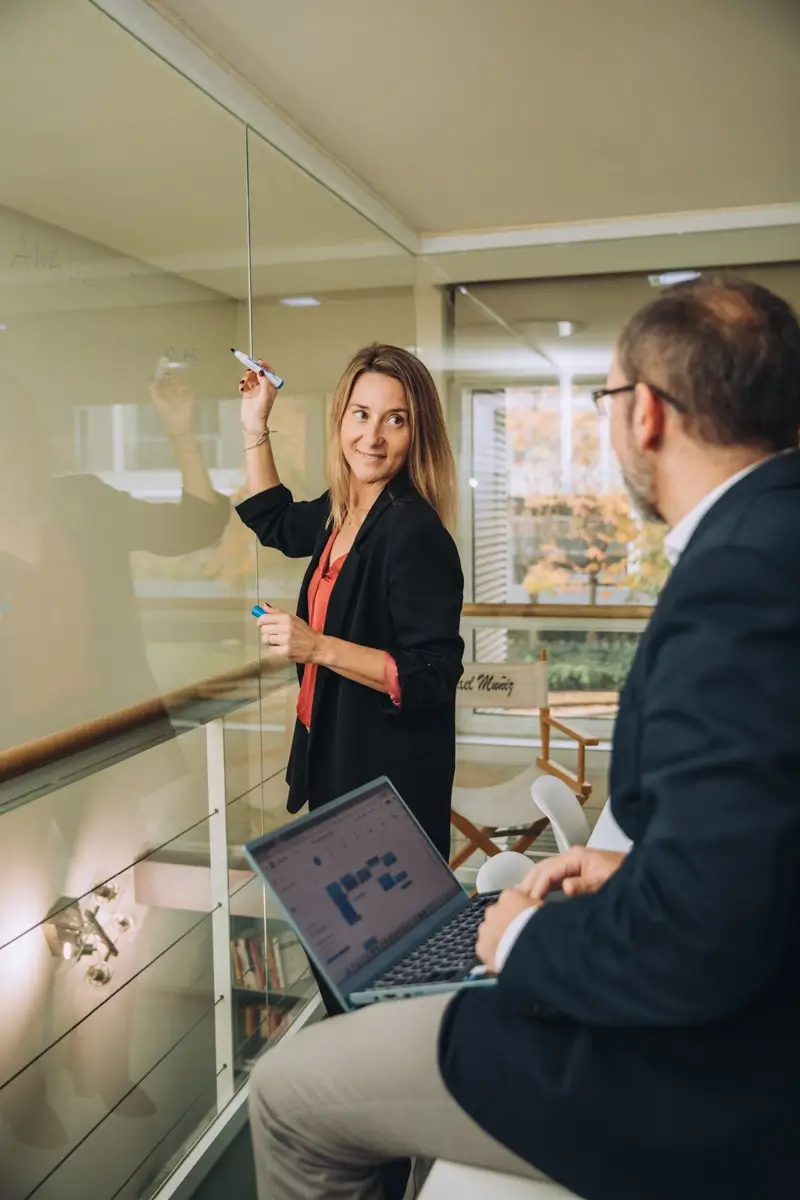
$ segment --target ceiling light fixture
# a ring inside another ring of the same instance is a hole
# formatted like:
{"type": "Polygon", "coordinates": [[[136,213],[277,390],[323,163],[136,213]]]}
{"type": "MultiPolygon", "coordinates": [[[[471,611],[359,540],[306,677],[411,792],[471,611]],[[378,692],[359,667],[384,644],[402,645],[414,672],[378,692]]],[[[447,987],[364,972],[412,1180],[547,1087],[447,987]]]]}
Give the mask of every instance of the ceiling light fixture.
{"type": "Polygon", "coordinates": [[[559,338],[569,338],[575,331],[575,325],[572,321],[564,320],[559,320],[557,323],[558,334],[559,338]]]}
{"type": "Polygon", "coordinates": [[[701,272],[693,269],[687,270],[678,270],[648,275],[648,281],[651,287],[667,287],[694,280],[700,277],[701,272]]]}
{"type": "Polygon", "coordinates": [[[283,305],[292,308],[310,308],[320,306],[321,301],[313,297],[307,296],[299,296],[297,297],[287,297],[281,298],[279,302],[283,305]]]}

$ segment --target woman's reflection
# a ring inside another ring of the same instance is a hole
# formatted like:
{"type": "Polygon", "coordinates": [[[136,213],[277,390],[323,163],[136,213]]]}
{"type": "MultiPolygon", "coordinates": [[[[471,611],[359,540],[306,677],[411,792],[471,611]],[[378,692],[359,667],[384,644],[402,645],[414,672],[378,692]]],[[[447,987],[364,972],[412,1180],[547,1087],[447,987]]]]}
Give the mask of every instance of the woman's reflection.
{"type": "Polygon", "coordinates": [[[56,470],[49,432],[18,384],[0,381],[0,676],[5,683],[0,720],[0,749],[63,729],[158,695],[146,657],[129,556],[136,549],[171,558],[211,545],[220,537],[229,518],[229,500],[213,489],[194,427],[195,400],[191,391],[172,374],[151,383],[150,395],[174,450],[183,485],[179,503],[153,503],[135,498],[88,474],[61,474],[56,470]]]}
{"type": "MultiPolygon", "coordinates": [[[[183,485],[179,503],[148,503],[115,489],[94,476],[58,473],[49,422],[38,415],[22,388],[0,378],[0,678],[4,683],[0,709],[0,749],[5,749],[157,696],[158,690],[147,661],[130,562],[130,552],[139,548],[161,556],[175,556],[208,546],[220,538],[229,516],[229,500],[214,491],[194,428],[195,400],[189,389],[170,375],[151,384],[151,398],[175,451],[183,485]]],[[[0,1092],[0,1117],[18,1143],[42,1149],[66,1145],[65,1094],[57,1082],[61,1068],[67,1066],[75,1096],[97,1096],[108,1110],[130,1093],[119,1115],[145,1117],[154,1111],[151,1099],[131,1079],[130,1038],[106,1037],[93,1015],[64,1049],[48,1052],[20,1075],[12,1088],[0,1092]]],[[[130,842],[129,862],[148,841],[142,796],[160,789],[187,770],[176,743],[168,765],[160,755],[158,778],[147,779],[152,768],[142,757],[127,764],[124,779],[116,778],[111,815],[105,785],[81,791],[81,800],[59,810],[52,824],[64,846],[57,865],[50,861],[49,897],[43,897],[43,918],[51,901],[103,866],[94,852],[87,866],[85,848],[94,845],[90,827],[110,822],[117,840],[130,842]]],[[[53,1041],[53,1006],[62,1013],[59,1028],[70,1027],[93,997],[80,990],[81,1004],[70,991],[54,960],[39,961],[36,970],[18,994],[19,1008],[6,1013],[6,1033],[0,1040],[0,1061],[11,1055],[18,1064],[32,1060],[53,1041]]],[[[124,987],[106,1006],[108,1018],[118,1030],[132,1031],[136,1020],[133,989],[124,987]]],[[[39,811],[32,805],[31,821],[39,821],[39,811]]],[[[171,732],[165,709],[160,719],[171,732]]]]}

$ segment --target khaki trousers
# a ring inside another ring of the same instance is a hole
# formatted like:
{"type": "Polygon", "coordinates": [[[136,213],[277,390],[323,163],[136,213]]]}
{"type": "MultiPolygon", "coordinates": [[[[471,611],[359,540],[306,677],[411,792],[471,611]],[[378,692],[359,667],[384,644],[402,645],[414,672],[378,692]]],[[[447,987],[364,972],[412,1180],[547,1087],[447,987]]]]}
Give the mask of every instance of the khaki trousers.
{"type": "Polygon", "coordinates": [[[543,1179],[544,1175],[489,1136],[461,1109],[446,1089],[437,1066],[438,1031],[449,996],[438,996],[388,1002],[321,1022],[281,1042],[258,1061],[250,1080],[250,1110],[259,1200],[382,1200],[377,1170],[382,1161],[405,1157],[417,1159],[421,1169],[415,1173],[418,1183],[433,1160],[440,1158],[533,1179],[543,1179]]]}

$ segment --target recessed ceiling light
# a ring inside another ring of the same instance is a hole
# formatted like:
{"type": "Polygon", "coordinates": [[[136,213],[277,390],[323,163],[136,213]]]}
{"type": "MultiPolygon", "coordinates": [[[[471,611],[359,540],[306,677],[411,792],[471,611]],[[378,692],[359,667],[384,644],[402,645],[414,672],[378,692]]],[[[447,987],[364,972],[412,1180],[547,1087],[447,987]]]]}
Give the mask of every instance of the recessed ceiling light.
{"type": "Polygon", "coordinates": [[[524,333],[527,329],[536,337],[545,340],[550,340],[556,337],[562,339],[571,337],[585,329],[585,324],[579,321],[553,316],[549,317],[544,316],[518,322],[518,329],[524,333]]]}
{"type": "Polygon", "coordinates": [[[6,331],[7,327],[4,323],[0,323],[0,331],[6,331]]]}
{"type": "Polygon", "coordinates": [[[696,270],[677,270],[648,275],[648,281],[651,287],[667,287],[694,280],[700,277],[700,272],[696,270]]]}
{"type": "Polygon", "coordinates": [[[286,297],[281,299],[280,303],[288,307],[299,308],[308,308],[320,306],[321,302],[317,299],[309,296],[299,296],[297,297],[286,297]]]}

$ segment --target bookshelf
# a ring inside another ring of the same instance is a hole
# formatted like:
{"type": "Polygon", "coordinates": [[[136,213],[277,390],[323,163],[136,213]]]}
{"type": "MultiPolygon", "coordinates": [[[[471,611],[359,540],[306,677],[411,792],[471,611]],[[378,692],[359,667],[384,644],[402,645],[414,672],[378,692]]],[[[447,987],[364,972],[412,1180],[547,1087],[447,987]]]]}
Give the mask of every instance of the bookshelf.
{"type": "Polygon", "coordinates": [[[287,922],[278,918],[267,918],[266,937],[264,922],[250,917],[232,916],[231,923],[232,1002],[237,1070],[246,1070],[267,1044],[282,1033],[290,1022],[292,1011],[309,998],[314,986],[306,956],[287,922]]]}

